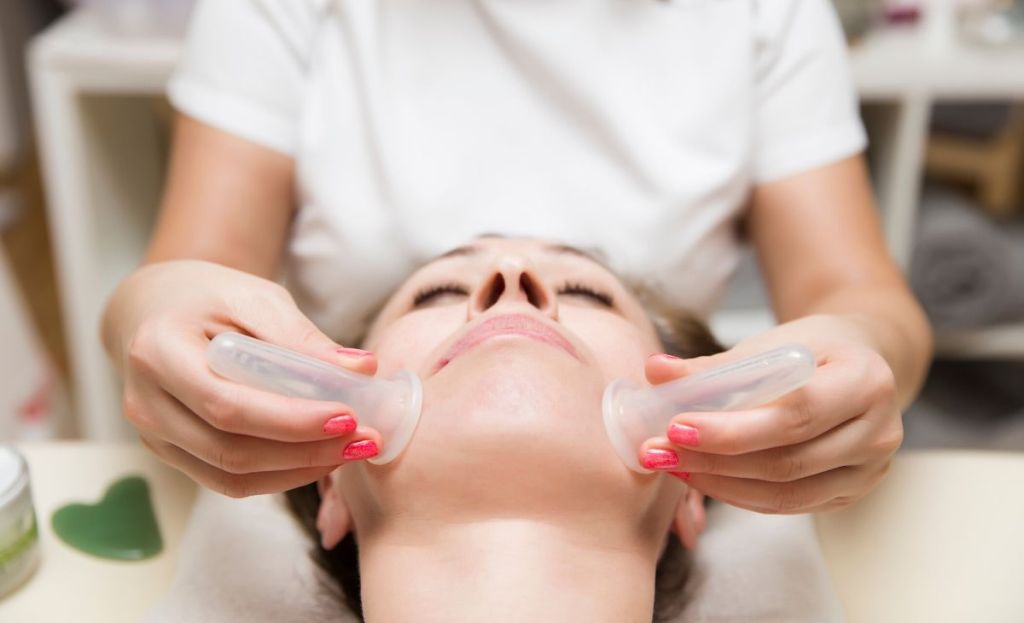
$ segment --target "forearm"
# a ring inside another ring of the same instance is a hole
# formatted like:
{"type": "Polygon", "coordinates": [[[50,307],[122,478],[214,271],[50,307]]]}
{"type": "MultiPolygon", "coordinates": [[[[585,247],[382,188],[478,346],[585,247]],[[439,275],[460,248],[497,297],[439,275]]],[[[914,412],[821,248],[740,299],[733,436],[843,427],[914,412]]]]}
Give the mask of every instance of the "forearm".
{"type": "Polygon", "coordinates": [[[864,158],[857,156],[754,189],[749,225],[777,318],[781,323],[818,314],[849,320],[850,334],[882,355],[895,375],[900,405],[905,407],[916,395],[922,385],[932,353],[932,329],[899,268],[889,255],[871,193],[864,158]]]}
{"type": "Polygon", "coordinates": [[[933,337],[931,327],[919,304],[905,289],[864,286],[847,286],[834,289],[807,303],[803,310],[795,310],[793,317],[779,318],[782,323],[800,317],[822,313],[847,320],[862,340],[886,360],[895,377],[900,407],[905,408],[918,393],[924,381],[933,352],[933,337]]]}

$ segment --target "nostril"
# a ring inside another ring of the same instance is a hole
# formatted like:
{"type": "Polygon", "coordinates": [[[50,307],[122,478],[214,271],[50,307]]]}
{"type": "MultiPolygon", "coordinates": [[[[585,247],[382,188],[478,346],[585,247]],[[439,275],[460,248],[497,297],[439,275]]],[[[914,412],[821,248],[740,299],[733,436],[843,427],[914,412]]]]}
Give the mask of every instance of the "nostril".
{"type": "Polygon", "coordinates": [[[488,309],[497,303],[505,289],[504,278],[500,273],[496,275],[489,289],[484,305],[484,309],[488,309]]]}
{"type": "Polygon", "coordinates": [[[520,278],[520,286],[526,296],[529,303],[536,308],[541,309],[545,303],[543,294],[533,280],[528,277],[526,273],[523,273],[520,278]]]}

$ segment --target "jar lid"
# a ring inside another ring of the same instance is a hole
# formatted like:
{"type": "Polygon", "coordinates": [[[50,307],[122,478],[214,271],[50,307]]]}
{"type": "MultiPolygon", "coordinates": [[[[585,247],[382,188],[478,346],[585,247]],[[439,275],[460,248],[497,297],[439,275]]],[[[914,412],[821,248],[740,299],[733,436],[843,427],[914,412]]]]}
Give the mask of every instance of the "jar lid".
{"type": "Polygon", "coordinates": [[[28,472],[25,460],[17,449],[10,445],[0,444],[0,506],[5,505],[24,489],[28,481],[28,472]]]}

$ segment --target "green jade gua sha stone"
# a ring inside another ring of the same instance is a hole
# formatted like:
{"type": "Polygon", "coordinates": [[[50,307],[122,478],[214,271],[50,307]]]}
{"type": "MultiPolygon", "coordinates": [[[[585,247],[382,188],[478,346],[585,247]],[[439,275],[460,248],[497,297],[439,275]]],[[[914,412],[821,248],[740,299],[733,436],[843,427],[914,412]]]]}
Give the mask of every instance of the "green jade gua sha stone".
{"type": "Polygon", "coordinates": [[[67,544],[74,548],[101,558],[135,561],[151,557],[162,551],[163,543],[151,501],[148,483],[143,477],[129,476],[114,482],[106,491],[102,499],[96,504],[71,503],[60,508],[52,514],[52,526],[55,533],[67,544]]]}

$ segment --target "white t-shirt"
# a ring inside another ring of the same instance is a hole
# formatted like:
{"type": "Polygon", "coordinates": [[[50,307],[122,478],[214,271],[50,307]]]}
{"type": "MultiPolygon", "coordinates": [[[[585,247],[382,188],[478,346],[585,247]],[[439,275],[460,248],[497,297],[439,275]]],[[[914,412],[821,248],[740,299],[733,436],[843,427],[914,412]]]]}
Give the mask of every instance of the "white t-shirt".
{"type": "Polygon", "coordinates": [[[863,150],[866,141],[850,79],[842,33],[828,0],[205,0],[199,3],[183,59],[169,87],[174,106],[196,119],[296,158],[299,208],[288,249],[288,282],[301,307],[325,332],[344,342],[361,333],[363,319],[420,263],[481,233],[542,237],[600,251],[620,274],[658,289],[666,298],[704,318],[711,312],[739,258],[736,224],[752,185],[823,165],[863,150]]]}

